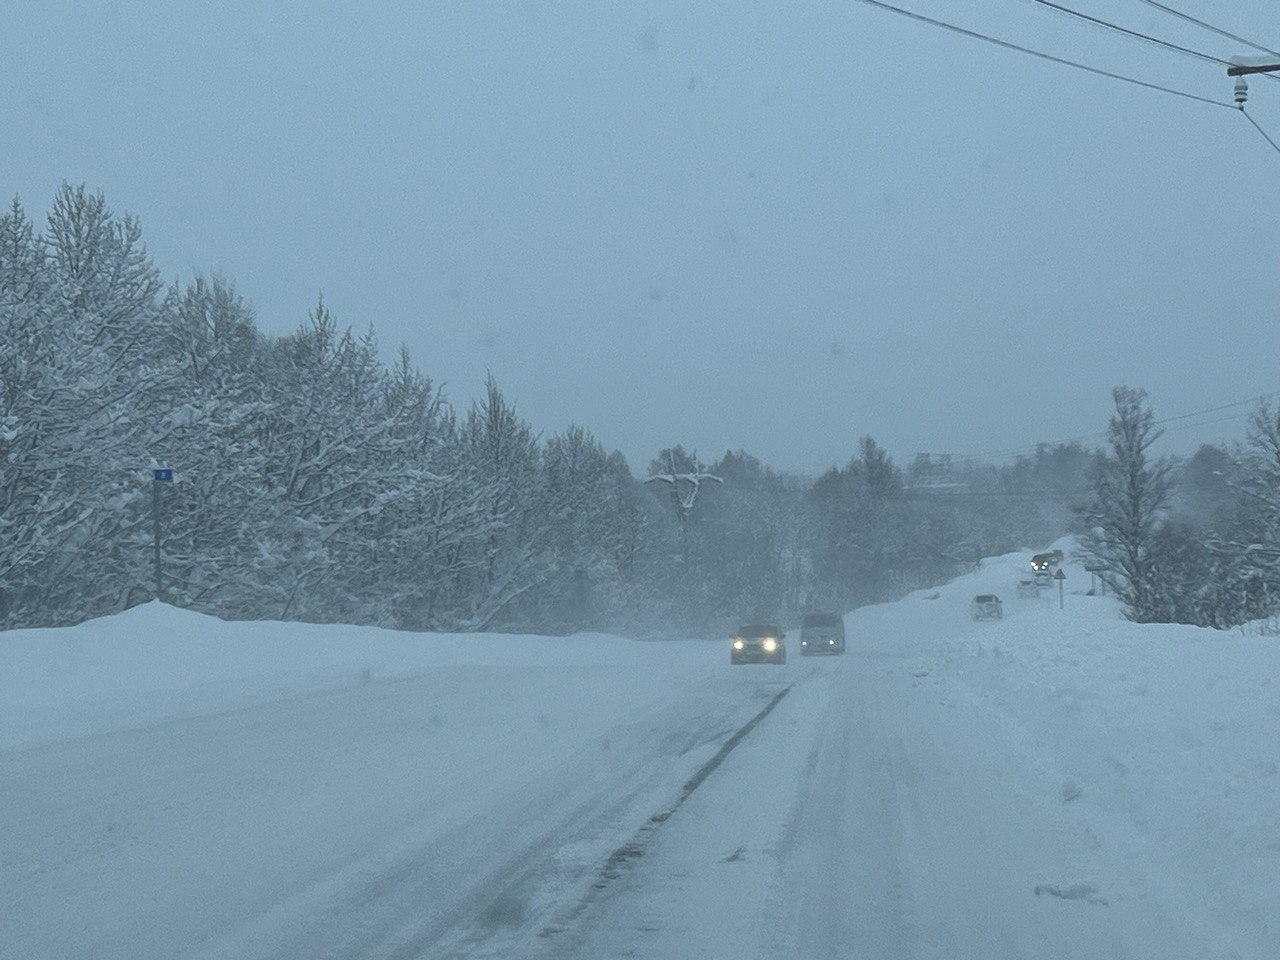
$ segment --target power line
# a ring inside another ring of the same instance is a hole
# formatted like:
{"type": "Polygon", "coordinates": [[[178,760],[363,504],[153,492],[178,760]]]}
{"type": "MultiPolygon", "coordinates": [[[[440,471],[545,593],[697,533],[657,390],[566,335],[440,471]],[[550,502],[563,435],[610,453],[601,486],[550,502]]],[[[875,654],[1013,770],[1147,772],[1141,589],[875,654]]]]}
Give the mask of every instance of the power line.
{"type": "Polygon", "coordinates": [[[944,21],[939,20],[876,0],[859,0],[864,4],[920,22],[1001,47],[1062,65],[1072,67],[1086,72],[1207,104],[1232,108],[1232,104],[1164,86],[1125,75],[1108,71],[1003,40],[944,21]]]}
{"type": "Polygon", "coordinates": [[[1167,429],[1173,430],[1190,429],[1237,421],[1249,415],[1249,411],[1242,411],[1227,416],[1191,423],[1180,423],[1167,429]]]}
{"type": "Polygon", "coordinates": [[[1280,52],[1271,49],[1212,25],[1155,0],[1139,0],[1139,1],[1173,16],[1196,25],[1218,35],[1271,55],[1280,57],[1280,52]]]}
{"type": "Polygon", "coordinates": [[[1200,51],[1178,45],[1141,32],[1130,29],[1048,0],[1030,0],[1032,2],[1074,18],[1183,54],[1209,62],[1225,65],[1231,65],[1231,61],[1200,51]]]}
{"type": "Polygon", "coordinates": [[[1269,392],[1233,402],[1184,414],[1169,417],[1156,421],[1157,424],[1165,424],[1207,414],[1220,412],[1225,410],[1250,404],[1255,404],[1260,401],[1275,396],[1275,392],[1269,392]]]}
{"type": "Polygon", "coordinates": [[[1240,112],[1249,122],[1276,151],[1280,154],[1280,145],[1269,135],[1262,128],[1247,111],[1246,112],[1241,105],[1240,112]]]}
{"type": "MultiPolygon", "coordinates": [[[[1058,447],[1090,440],[1106,438],[1108,431],[1104,430],[1053,441],[1042,441],[1018,447],[967,454],[932,453],[924,455],[932,457],[946,457],[954,461],[972,462],[976,461],[1009,459],[1045,447],[1058,447]]],[[[1153,425],[1161,426],[1258,402],[1275,397],[1280,391],[1272,391],[1224,404],[1197,410],[1156,420],[1153,425]]],[[[1239,419],[1247,413],[1241,413],[1220,419],[1182,425],[1189,428],[1205,426],[1239,419]]]]}
{"type": "MultiPolygon", "coordinates": [[[[1155,45],[1205,61],[1233,67],[1233,61],[1166,41],[1151,35],[1087,14],[1051,0],[1031,0],[1029,1],[1088,23],[1155,45]]],[[[1264,73],[1268,79],[1280,80],[1280,77],[1264,73]]]]}
{"type": "MultiPolygon", "coordinates": [[[[1208,62],[1229,66],[1234,66],[1233,62],[1204,52],[1169,42],[1161,39],[1082,12],[1050,0],[1031,0],[1029,1],[1080,20],[1127,36],[1208,62]]],[[[1272,80],[1280,80],[1280,77],[1265,73],[1261,74],[1272,80]]]]}
{"type": "Polygon", "coordinates": [[[1025,453],[1034,451],[1041,447],[1058,447],[1093,439],[1099,439],[1107,436],[1107,430],[1093,433],[1076,435],[1072,437],[1051,441],[1041,441],[1018,447],[967,454],[931,453],[924,456],[937,457],[945,457],[955,461],[976,461],[1009,459],[1025,453]]]}

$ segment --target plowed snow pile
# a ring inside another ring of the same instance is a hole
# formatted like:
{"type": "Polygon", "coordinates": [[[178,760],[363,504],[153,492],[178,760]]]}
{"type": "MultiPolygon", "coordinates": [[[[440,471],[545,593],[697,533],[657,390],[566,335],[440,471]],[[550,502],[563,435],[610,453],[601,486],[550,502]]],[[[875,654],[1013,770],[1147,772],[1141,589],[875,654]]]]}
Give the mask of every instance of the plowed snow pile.
{"type": "Polygon", "coordinates": [[[144,726],[164,721],[238,709],[282,699],[455,669],[585,667],[628,663],[645,656],[644,647],[613,636],[581,634],[568,638],[490,634],[417,634],[370,627],[281,622],[226,621],[153,602],[116,615],[65,628],[0,632],[0,749],[144,726]]]}
{"type": "Polygon", "coordinates": [[[1111,596],[1087,596],[1090,574],[1068,561],[1062,610],[1056,585],[1042,589],[1039,599],[1014,599],[1014,584],[1028,576],[1028,553],[986,560],[980,570],[936,591],[922,591],[899,603],[856,612],[849,619],[861,631],[877,627],[908,649],[919,650],[912,672],[919,695],[963,722],[977,720],[971,736],[1000,744],[992,775],[1012,790],[1029,817],[1042,817],[1069,853],[1068,862],[1050,865],[1033,892],[1115,909],[1128,901],[1160,901],[1188,935],[1184,956],[1265,957],[1280,943],[1280,636],[1258,636],[1256,630],[1219,631],[1178,625],[1144,625],[1125,621],[1111,596]],[[957,628],[965,602],[986,591],[1004,598],[1005,620],[957,628]],[[898,624],[915,621],[921,626],[917,636],[899,635],[898,624]]]}

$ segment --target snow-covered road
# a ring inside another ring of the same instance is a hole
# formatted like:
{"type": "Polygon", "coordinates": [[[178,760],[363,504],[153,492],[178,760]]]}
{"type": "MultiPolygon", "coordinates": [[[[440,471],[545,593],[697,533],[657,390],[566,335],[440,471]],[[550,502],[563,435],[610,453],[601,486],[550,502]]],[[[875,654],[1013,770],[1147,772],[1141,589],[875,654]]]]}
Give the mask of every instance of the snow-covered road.
{"type": "Polygon", "coordinates": [[[466,956],[471,944],[520,928],[581,883],[616,846],[618,837],[663,802],[766,700],[777,681],[691,665],[686,648],[675,669],[662,667],[659,648],[645,648],[657,663],[589,666],[454,667],[407,678],[365,684],[0,754],[0,828],[5,836],[0,940],[19,957],[71,958],[466,956]]]}
{"type": "Polygon", "coordinates": [[[1034,800],[1033,758],[1006,754],[1007,743],[975,717],[956,718],[950,705],[931,701],[908,656],[872,650],[857,652],[798,684],[770,722],[735,753],[636,863],[624,885],[579,932],[570,951],[551,948],[540,956],[663,958],[930,958],[1166,958],[1179,955],[1189,940],[1157,902],[1102,903],[1103,892],[1069,902],[1035,888],[1056,881],[1059,889],[1095,884],[1095,872],[1078,873],[1081,852],[1053,783],[1043,783],[1044,804],[1034,800]]]}
{"type": "Polygon", "coordinates": [[[1280,936],[1280,779],[1274,727],[1280,715],[1275,639],[1124,623],[1101,597],[1011,599],[1026,557],[1011,554],[946,587],[850,614],[848,656],[730,669],[724,642],[629,643],[612,638],[410,637],[344,628],[227,624],[153,607],[76,629],[8,635],[0,687],[0,955],[9,958],[538,958],[1078,958],[1268,958],[1280,936]],[[1006,595],[1006,621],[979,625],[967,621],[967,599],[982,591],[1006,595]],[[73,668],[89,651],[102,680],[99,700],[82,696],[93,684],[73,668]],[[162,670],[153,661],[184,630],[187,647],[162,670]]]}

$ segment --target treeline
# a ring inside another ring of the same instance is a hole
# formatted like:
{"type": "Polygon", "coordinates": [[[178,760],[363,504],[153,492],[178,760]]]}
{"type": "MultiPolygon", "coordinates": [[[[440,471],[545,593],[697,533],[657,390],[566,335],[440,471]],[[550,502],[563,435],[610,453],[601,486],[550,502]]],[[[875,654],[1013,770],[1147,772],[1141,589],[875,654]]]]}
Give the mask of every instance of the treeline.
{"type": "Polygon", "coordinates": [[[1046,541],[1062,533],[1084,450],[1044,449],[1002,470],[961,471],[961,482],[934,483],[937,464],[916,462],[904,472],[868,437],[847,464],[812,480],[779,474],[742,451],[705,465],[677,444],[659,453],[643,477],[579,425],[547,437],[537,433],[491,379],[482,400],[456,410],[404,352],[386,366],[374,338],[343,329],[321,302],[291,336],[265,337],[233,285],[215,276],[167,287],[146,252],[137,220],[112,213],[101,195],[64,185],[41,230],[16,200],[0,219],[0,627],[63,624],[130,607],[156,595],[151,549],[152,467],[172,466],[176,482],[162,487],[163,599],[226,617],[374,623],[409,629],[721,631],[743,617],[789,618],[814,607],[846,609],[945,579],[983,555],[1046,541]],[[713,474],[690,505],[686,475],[713,474]]]}
{"type": "Polygon", "coordinates": [[[1098,456],[1090,475],[1091,500],[1079,514],[1079,531],[1086,556],[1107,569],[1103,575],[1120,596],[1129,618],[1139,622],[1175,622],[1222,628],[1275,616],[1280,595],[1280,409],[1264,401],[1251,413],[1245,440],[1230,447],[1203,445],[1188,461],[1152,457],[1151,448],[1162,432],[1143,391],[1122,386],[1113,392],[1115,412],[1109,422],[1107,450],[1098,456]]]}

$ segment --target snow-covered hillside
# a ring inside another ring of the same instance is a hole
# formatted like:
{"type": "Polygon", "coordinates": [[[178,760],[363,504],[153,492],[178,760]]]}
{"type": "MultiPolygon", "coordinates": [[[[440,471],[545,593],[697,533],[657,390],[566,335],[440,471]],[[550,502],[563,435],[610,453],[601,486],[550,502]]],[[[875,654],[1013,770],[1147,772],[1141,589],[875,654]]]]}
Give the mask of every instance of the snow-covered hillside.
{"type": "Polygon", "coordinates": [[[792,658],[786,667],[729,667],[726,644],[692,640],[641,644],[610,637],[435,636],[296,624],[227,623],[155,605],[65,630],[0,633],[0,944],[18,958],[624,957],[1144,957],[1269,958],[1280,935],[1280,745],[1280,641],[1237,633],[1126,623],[1110,598],[1083,596],[1089,575],[1068,562],[1064,610],[1054,589],[1031,601],[1014,598],[1030,553],[994,558],[949,585],[848,615],[849,655],[838,659],[792,658]],[[970,622],[970,598],[990,591],[1004,598],[1003,622],[970,622]]]}

